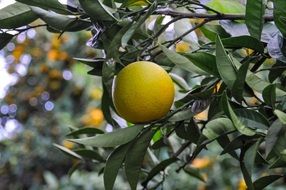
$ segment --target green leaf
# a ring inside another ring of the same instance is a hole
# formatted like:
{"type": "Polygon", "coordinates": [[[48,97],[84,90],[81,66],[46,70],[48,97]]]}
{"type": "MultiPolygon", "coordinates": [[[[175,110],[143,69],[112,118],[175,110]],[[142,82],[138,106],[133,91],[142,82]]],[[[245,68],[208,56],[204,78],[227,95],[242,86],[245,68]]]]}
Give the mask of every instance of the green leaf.
{"type": "Polygon", "coordinates": [[[207,6],[208,6],[217,11],[226,14],[226,13],[233,14],[244,14],[245,12],[245,7],[240,3],[236,1],[230,0],[222,0],[224,1],[218,0],[213,0],[209,2],[208,1],[207,6]]]}
{"type": "Polygon", "coordinates": [[[7,33],[0,33],[0,50],[4,48],[10,41],[10,40],[15,36],[7,33]]]}
{"type": "Polygon", "coordinates": [[[55,147],[64,153],[68,155],[78,159],[82,159],[82,157],[76,153],[67,148],[66,148],[63,146],[57,144],[53,144],[55,147]]]}
{"type": "Polygon", "coordinates": [[[275,111],[274,109],[274,113],[283,124],[286,125],[286,113],[285,113],[281,111],[276,109],[275,111]]]}
{"type": "Polygon", "coordinates": [[[205,180],[201,173],[200,173],[199,169],[194,168],[190,166],[186,167],[185,166],[184,170],[186,173],[193,177],[198,179],[203,182],[205,182],[205,180]]]}
{"type": "Polygon", "coordinates": [[[216,41],[216,63],[218,71],[222,79],[228,87],[231,90],[236,79],[236,72],[232,64],[232,62],[226,52],[222,44],[221,40],[219,36],[217,36],[216,41]]]}
{"type": "Polygon", "coordinates": [[[274,6],[274,21],[276,25],[282,34],[283,34],[284,38],[286,37],[286,26],[285,28],[286,24],[284,20],[283,22],[283,17],[285,17],[286,15],[286,5],[284,0],[273,0],[274,6]]]}
{"type": "MultiPolygon", "coordinates": [[[[246,79],[246,83],[254,90],[260,93],[262,93],[265,88],[271,84],[271,83],[268,82],[263,80],[256,75],[249,71],[248,71],[246,79]]],[[[285,91],[278,88],[276,88],[276,96],[282,96],[286,95],[286,93],[285,91]]]]}
{"type": "Polygon", "coordinates": [[[272,106],[272,108],[275,108],[276,98],[276,85],[274,84],[272,84],[268,86],[263,90],[262,94],[263,96],[263,98],[266,104],[272,106]]]}
{"type": "Polygon", "coordinates": [[[276,155],[278,155],[279,157],[280,152],[284,149],[286,144],[284,142],[285,138],[284,137],[285,135],[283,129],[284,127],[282,123],[278,120],[277,120],[273,122],[273,123],[270,127],[267,134],[266,133],[265,142],[265,151],[267,159],[269,159],[276,155]],[[280,144],[282,145],[279,145],[280,144]]]}
{"type": "Polygon", "coordinates": [[[86,127],[70,132],[70,133],[66,135],[69,136],[76,136],[84,134],[89,135],[103,134],[104,132],[102,130],[95,128],[91,128],[86,127]]]}
{"type": "Polygon", "coordinates": [[[264,17],[265,8],[264,1],[262,0],[258,0],[252,1],[254,0],[248,0],[246,6],[246,21],[245,21],[249,32],[251,36],[259,40],[260,40],[263,26],[264,20],[263,15],[264,17]]]}
{"type": "Polygon", "coordinates": [[[48,11],[51,11],[49,10],[56,12],[60,14],[71,14],[71,13],[67,8],[66,6],[62,4],[57,0],[48,0],[50,1],[42,0],[16,0],[16,1],[32,6],[38,7],[44,9],[48,11]]]}
{"type": "Polygon", "coordinates": [[[285,176],[281,175],[270,175],[268,176],[264,176],[258,179],[253,183],[255,190],[263,190],[263,189],[277,180],[285,176]]]}
{"type": "Polygon", "coordinates": [[[209,121],[206,125],[202,132],[204,136],[206,136],[209,140],[213,140],[217,138],[221,135],[232,131],[235,131],[233,124],[230,119],[226,118],[216,118],[216,119],[209,121]]]}
{"type": "Polygon", "coordinates": [[[43,21],[47,23],[49,27],[51,27],[56,30],[60,32],[63,31],[79,31],[87,28],[92,25],[91,24],[90,22],[85,20],[81,20],[75,17],[73,18],[63,15],[53,12],[44,10],[44,9],[36,7],[31,7],[32,11],[36,13],[43,21]]]}
{"type": "Polygon", "coordinates": [[[105,61],[107,60],[102,58],[92,59],[80,58],[76,58],[74,57],[73,59],[89,66],[93,68],[99,69],[101,70],[105,61]]]}
{"type": "Polygon", "coordinates": [[[183,69],[192,73],[195,73],[203,75],[208,75],[208,73],[204,71],[192,63],[189,59],[184,56],[169,49],[164,46],[160,45],[161,48],[164,53],[168,58],[171,61],[176,65],[182,69],[183,69]]]}
{"type": "Polygon", "coordinates": [[[117,122],[113,119],[111,112],[111,108],[114,108],[113,104],[112,95],[112,89],[113,79],[115,75],[116,67],[116,65],[114,61],[105,61],[102,67],[102,79],[103,87],[102,106],[103,104],[102,109],[104,116],[105,120],[110,124],[114,126],[119,126],[117,122]]]}
{"type": "Polygon", "coordinates": [[[78,149],[73,151],[75,152],[75,153],[83,157],[92,159],[96,160],[100,162],[105,162],[105,158],[104,160],[101,155],[95,151],[87,149],[78,149]]]}
{"type": "Polygon", "coordinates": [[[171,77],[174,83],[176,84],[182,89],[186,91],[190,90],[190,88],[186,81],[180,76],[176,74],[172,73],[169,73],[169,74],[171,77]]]}
{"type": "Polygon", "coordinates": [[[214,55],[208,53],[202,52],[199,52],[195,53],[184,53],[183,55],[187,58],[195,65],[199,68],[208,73],[215,76],[219,76],[219,74],[218,70],[216,66],[216,59],[214,55]]]}
{"type": "Polygon", "coordinates": [[[93,19],[91,20],[98,21],[110,21],[114,22],[117,20],[104,4],[99,0],[79,0],[80,3],[85,12],[93,19]]]}
{"type": "Polygon", "coordinates": [[[234,98],[239,102],[241,102],[243,99],[243,94],[245,83],[245,81],[248,69],[250,63],[248,62],[249,63],[242,64],[239,69],[237,73],[236,79],[234,83],[231,91],[234,98]]]}
{"type": "Polygon", "coordinates": [[[226,93],[225,92],[222,98],[222,104],[224,108],[224,110],[226,114],[232,121],[234,126],[240,133],[245,135],[248,136],[252,136],[256,134],[255,131],[254,131],[243,124],[242,122],[237,116],[233,110],[231,106],[228,101],[226,93]]]}
{"type": "Polygon", "coordinates": [[[28,24],[32,22],[38,18],[36,14],[32,12],[32,11],[29,6],[26,5],[21,3],[16,2],[16,3],[9,5],[6,7],[5,7],[0,10],[0,28],[3,29],[12,29],[27,25],[28,24]]]}
{"type": "Polygon", "coordinates": [[[114,147],[123,144],[127,143],[135,138],[140,132],[143,128],[145,126],[141,126],[138,125],[134,126],[121,129],[119,129],[113,132],[102,134],[97,135],[93,137],[89,137],[78,139],[69,139],[70,141],[89,146],[102,147],[114,147]]]}
{"type": "Polygon", "coordinates": [[[248,171],[244,163],[245,162],[240,162],[241,171],[243,175],[244,179],[245,182],[247,186],[247,190],[255,190],[253,184],[251,176],[250,172],[249,174],[248,171]]]}
{"type": "Polygon", "coordinates": [[[264,44],[259,40],[253,37],[249,36],[239,36],[235,37],[225,38],[221,40],[225,48],[241,48],[243,47],[252,49],[260,53],[263,53],[264,51],[264,44]]]}
{"type": "Polygon", "coordinates": [[[131,190],[136,190],[137,184],[139,179],[139,175],[141,170],[141,165],[143,161],[144,157],[145,154],[152,138],[155,132],[151,129],[147,129],[149,130],[143,132],[132,144],[133,144],[131,148],[128,151],[126,155],[125,162],[125,170],[126,176],[131,188],[131,190]]]}
{"type": "Polygon", "coordinates": [[[170,158],[165,160],[156,165],[148,174],[148,175],[144,181],[142,183],[143,186],[146,187],[147,187],[148,182],[155,176],[160,172],[164,170],[170,165],[177,161],[178,159],[174,157],[172,157],[170,158]]]}
{"type": "Polygon", "coordinates": [[[128,143],[120,146],[113,151],[108,157],[106,163],[104,171],[104,185],[106,190],[112,190],[114,185],[115,180],[119,170],[125,158],[126,154],[132,144],[128,143]]]}
{"type": "Polygon", "coordinates": [[[69,170],[68,173],[69,179],[71,177],[74,172],[78,169],[81,164],[81,162],[75,162],[69,170]]]}

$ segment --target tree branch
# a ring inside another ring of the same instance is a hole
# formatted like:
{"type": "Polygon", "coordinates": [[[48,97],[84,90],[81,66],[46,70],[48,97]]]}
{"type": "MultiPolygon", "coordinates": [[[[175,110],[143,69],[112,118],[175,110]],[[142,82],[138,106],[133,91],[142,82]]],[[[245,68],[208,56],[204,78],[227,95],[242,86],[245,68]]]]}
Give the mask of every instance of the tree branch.
{"type": "MultiPolygon", "coordinates": [[[[187,13],[179,12],[172,10],[168,8],[163,8],[165,9],[160,9],[155,11],[154,14],[162,15],[166,15],[174,17],[187,18],[199,18],[213,20],[245,20],[246,18],[247,17],[243,14],[215,14],[197,13],[187,13]]],[[[273,15],[264,15],[264,20],[267,21],[273,21],[274,19],[273,15]]]]}

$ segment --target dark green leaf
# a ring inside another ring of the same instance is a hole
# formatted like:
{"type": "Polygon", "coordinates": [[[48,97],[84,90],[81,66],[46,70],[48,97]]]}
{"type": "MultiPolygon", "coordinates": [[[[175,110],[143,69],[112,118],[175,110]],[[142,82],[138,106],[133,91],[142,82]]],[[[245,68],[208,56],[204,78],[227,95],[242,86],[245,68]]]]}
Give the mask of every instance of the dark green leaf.
{"type": "Polygon", "coordinates": [[[200,29],[206,37],[212,41],[215,41],[216,40],[216,36],[218,35],[222,38],[227,38],[231,36],[219,25],[203,25],[205,26],[200,27],[200,29]]]}
{"type": "Polygon", "coordinates": [[[66,6],[62,4],[57,0],[48,0],[50,1],[42,0],[16,0],[16,1],[32,6],[39,7],[48,11],[51,11],[49,10],[56,12],[60,14],[71,14],[71,13],[67,8],[66,6]]]}
{"type": "Polygon", "coordinates": [[[249,174],[251,175],[254,172],[252,172],[254,167],[256,155],[260,144],[261,143],[261,139],[257,141],[257,142],[247,149],[244,155],[244,163],[249,174]]]}
{"type": "Polygon", "coordinates": [[[192,63],[189,59],[184,56],[169,49],[164,46],[160,45],[162,46],[160,46],[165,55],[167,56],[170,61],[171,61],[176,65],[182,69],[183,69],[192,73],[195,73],[203,75],[208,75],[208,73],[204,71],[192,63]]]}
{"type": "Polygon", "coordinates": [[[241,108],[243,109],[235,109],[234,111],[236,115],[237,115],[243,124],[249,127],[254,129],[258,129],[267,130],[269,126],[269,123],[267,119],[260,113],[254,110],[247,109],[241,108]]]}
{"type": "Polygon", "coordinates": [[[97,135],[93,137],[89,137],[78,139],[70,139],[70,141],[89,146],[102,147],[114,147],[123,144],[127,143],[135,138],[140,132],[143,128],[145,126],[131,126],[133,127],[122,128],[124,129],[119,129],[113,132],[102,134],[97,135]]]}
{"type": "Polygon", "coordinates": [[[73,131],[66,135],[69,136],[76,136],[84,134],[89,135],[103,134],[104,132],[102,130],[95,128],[90,128],[87,127],[83,128],[73,131]]]}
{"type": "Polygon", "coordinates": [[[284,0],[273,0],[274,4],[274,21],[276,25],[282,34],[283,34],[284,38],[286,37],[286,32],[285,21],[283,21],[283,17],[285,17],[286,13],[286,5],[284,0]]]}
{"type": "Polygon", "coordinates": [[[55,147],[64,153],[68,155],[78,159],[82,159],[82,157],[76,153],[67,148],[66,148],[63,146],[57,144],[53,144],[55,147]]]}
{"type": "Polygon", "coordinates": [[[189,120],[193,118],[194,114],[195,113],[193,113],[191,108],[187,108],[189,109],[182,110],[178,112],[171,116],[168,120],[172,122],[182,121],[185,120],[189,120]]]}
{"type": "MultiPolygon", "coordinates": [[[[229,136],[228,138],[227,134],[222,134],[216,139],[219,144],[224,150],[228,148],[227,147],[231,146],[233,145],[231,145],[233,141],[230,141],[229,136]]],[[[227,153],[233,157],[234,158],[238,160],[239,160],[237,153],[233,150],[235,149],[231,149],[233,148],[231,147],[229,149],[224,152],[223,152],[220,154],[227,153]]]]}
{"type": "Polygon", "coordinates": [[[128,143],[120,146],[113,151],[109,156],[107,159],[104,171],[104,185],[106,190],[112,190],[114,185],[115,180],[119,170],[125,158],[126,154],[132,144],[128,143]]]}
{"type": "Polygon", "coordinates": [[[232,64],[232,62],[226,52],[222,44],[221,40],[219,36],[217,36],[216,43],[216,63],[218,71],[222,79],[229,89],[232,89],[234,83],[236,79],[236,72],[232,64]]]}
{"type": "Polygon", "coordinates": [[[197,169],[189,166],[185,168],[184,167],[184,171],[191,176],[198,179],[203,182],[205,182],[205,180],[201,173],[200,173],[199,169],[197,169]]]}
{"type": "Polygon", "coordinates": [[[226,145],[224,145],[224,149],[221,153],[221,154],[225,154],[235,150],[243,147],[246,142],[247,144],[247,141],[252,140],[250,137],[243,135],[241,135],[239,136],[234,139],[229,143],[226,145]]]}
{"type": "Polygon", "coordinates": [[[93,19],[91,20],[98,21],[115,21],[117,20],[104,4],[99,0],[79,0],[80,3],[85,12],[93,19]]]}
{"type": "Polygon", "coordinates": [[[270,84],[272,85],[267,86],[263,91],[262,93],[264,101],[265,101],[265,103],[273,107],[274,108],[275,108],[276,96],[276,85],[274,84],[270,84]]]}
{"type": "Polygon", "coordinates": [[[104,44],[106,52],[108,58],[113,58],[115,61],[120,63],[121,61],[119,57],[119,50],[121,46],[121,40],[124,35],[131,26],[132,24],[130,23],[124,26],[120,29],[117,32],[111,39],[109,37],[105,36],[105,38],[103,40],[105,44],[104,44]]]}
{"type": "Polygon", "coordinates": [[[254,38],[250,36],[237,36],[239,37],[234,37],[226,38],[222,39],[222,42],[225,48],[241,48],[243,47],[252,49],[258,52],[263,53],[264,51],[264,47],[263,43],[255,38],[254,38]]]}
{"type": "Polygon", "coordinates": [[[131,26],[123,36],[121,40],[122,46],[122,47],[126,47],[129,41],[132,37],[137,29],[144,23],[153,12],[156,8],[157,7],[157,3],[155,0],[154,3],[149,7],[147,12],[144,14],[140,16],[139,20],[132,24],[131,26]]]}
{"type": "Polygon", "coordinates": [[[137,184],[139,179],[139,175],[141,170],[141,166],[146,152],[155,131],[151,130],[153,129],[148,129],[148,130],[142,133],[135,141],[132,146],[128,151],[125,160],[125,170],[126,176],[131,188],[131,190],[136,190],[137,184]]]}
{"type": "Polygon", "coordinates": [[[79,31],[87,28],[92,25],[91,24],[90,22],[85,20],[81,20],[75,17],[73,18],[63,15],[53,12],[49,11],[36,7],[31,7],[32,11],[36,13],[43,21],[47,23],[49,27],[51,27],[56,30],[60,32],[69,31],[79,31]]]}
{"type": "Polygon", "coordinates": [[[235,129],[233,125],[233,124],[230,119],[226,118],[218,118],[213,120],[212,120],[208,122],[203,130],[203,135],[207,137],[210,141],[211,140],[215,139],[221,135],[231,131],[234,131],[235,129]]]}
{"type": "Polygon", "coordinates": [[[89,66],[96,69],[101,70],[103,66],[103,65],[106,60],[102,58],[93,59],[77,58],[73,58],[73,59],[89,66]]]}
{"type": "Polygon", "coordinates": [[[256,134],[255,131],[254,131],[243,124],[242,122],[237,116],[233,110],[231,106],[228,101],[226,93],[224,93],[222,100],[222,104],[224,108],[224,110],[227,116],[232,120],[233,124],[238,131],[242,134],[249,136],[252,136],[256,134]]]}
{"type": "Polygon", "coordinates": [[[167,159],[161,162],[154,167],[148,174],[148,175],[142,184],[145,188],[146,187],[149,181],[160,172],[164,170],[170,165],[178,160],[178,159],[173,157],[168,159],[167,159]]]}
{"type": "Polygon", "coordinates": [[[278,159],[275,160],[270,162],[271,163],[269,167],[270,169],[279,168],[285,168],[286,166],[286,161],[281,157],[274,157],[278,159]]]}
{"type": "Polygon", "coordinates": [[[262,0],[258,0],[252,1],[254,0],[248,0],[246,6],[246,24],[249,32],[251,36],[259,40],[260,40],[261,35],[264,21],[263,15],[264,17],[265,8],[264,1],[262,0]]]}
{"type": "Polygon", "coordinates": [[[264,176],[258,179],[253,183],[255,190],[262,190],[266,187],[282,177],[284,176],[282,175],[271,175],[267,176],[264,176]]]}
{"type": "Polygon", "coordinates": [[[92,150],[86,149],[78,149],[73,151],[75,152],[75,153],[83,157],[92,159],[96,160],[100,162],[105,162],[105,158],[104,160],[101,155],[97,152],[92,150]]]}
{"type": "Polygon", "coordinates": [[[177,127],[175,129],[176,134],[181,138],[188,140],[189,140],[194,143],[198,143],[197,142],[201,134],[200,130],[196,124],[192,119],[189,124],[184,124],[180,125],[177,127]]]}
{"type": "Polygon", "coordinates": [[[0,10],[0,28],[3,29],[12,29],[27,25],[28,24],[32,22],[38,18],[36,14],[32,12],[32,11],[29,6],[26,5],[21,3],[16,2],[16,3],[9,5],[6,7],[5,7],[0,10]]]}
{"type": "Polygon", "coordinates": [[[15,36],[10,34],[4,33],[0,33],[0,50],[4,48],[10,41],[10,40],[15,36]]]}
{"type": "Polygon", "coordinates": [[[237,73],[237,76],[232,88],[232,94],[235,99],[239,102],[241,102],[243,99],[243,94],[245,83],[245,81],[248,69],[250,63],[249,62],[244,64],[242,64],[237,73]]]}
{"type": "Polygon", "coordinates": [[[184,53],[183,55],[187,58],[195,65],[204,71],[209,73],[210,74],[215,76],[219,76],[218,70],[216,66],[216,59],[214,55],[208,53],[202,52],[199,52],[195,53],[184,53]]]}
{"type": "Polygon", "coordinates": [[[277,59],[275,64],[274,64],[269,72],[268,78],[270,82],[272,82],[278,78],[278,77],[282,76],[282,74],[286,69],[286,67],[283,66],[286,64],[283,62],[278,60],[277,59]],[[282,68],[280,67],[284,67],[285,68],[282,68]]]}

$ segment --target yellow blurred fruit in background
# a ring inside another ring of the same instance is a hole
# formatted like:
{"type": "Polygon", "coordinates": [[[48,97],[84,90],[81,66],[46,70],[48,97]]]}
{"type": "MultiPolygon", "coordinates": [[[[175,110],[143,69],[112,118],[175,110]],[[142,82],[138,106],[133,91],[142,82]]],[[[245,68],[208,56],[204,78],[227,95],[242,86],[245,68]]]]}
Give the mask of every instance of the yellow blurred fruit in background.
{"type": "Polygon", "coordinates": [[[93,109],[89,109],[86,114],[82,117],[82,121],[83,125],[97,127],[99,127],[102,123],[104,119],[104,116],[102,110],[98,108],[91,108],[93,109]]]}
{"type": "Polygon", "coordinates": [[[188,43],[186,42],[182,42],[184,41],[177,43],[176,46],[176,52],[180,53],[184,53],[190,51],[190,47],[188,43]]]}

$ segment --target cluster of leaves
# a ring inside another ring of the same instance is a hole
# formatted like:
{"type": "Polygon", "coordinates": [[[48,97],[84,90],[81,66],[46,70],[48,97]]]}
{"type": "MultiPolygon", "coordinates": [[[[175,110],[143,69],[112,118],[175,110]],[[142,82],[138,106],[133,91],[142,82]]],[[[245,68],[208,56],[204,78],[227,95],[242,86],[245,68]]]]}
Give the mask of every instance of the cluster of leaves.
{"type": "Polygon", "coordinates": [[[212,1],[208,4],[202,4],[198,1],[177,1],[158,0],[151,1],[113,0],[79,0],[70,1],[66,7],[55,0],[49,1],[18,0],[18,2],[5,8],[5,14],[0,21],[0,27],[4,29],[2,35],[1,48],[11,38],[10,29],[20,32],[31,27],[17,29],[19,23],[25,25],[40,17],[49,31],[62,33],[68,31],[88,29],[94,34],[87,44],[103,53],[95,59],[77,59],[93,68],[88,74],[102,76],[103,91],[102,107],[106,120],[116,131],[104,134],[101,130],[75,130],[70,135],[75,137],[70,140],[84,146],[83,152],[74,152],[58,146],[62,150],[80,159],[89,157],[105,164],[104,171],[105,189],[112,189],[119,169],[124,166],[127,179],[132,189],[136,189],[140,179],[144,188],[155,189],[164,183],[164,178],[158,182],[153,179],[175,161],[179,165],[177,171],[182,170],[199,179],[204,180],[199,171],[190,167],[190,163],[211,143],[216,142],[222,147],[222,154],[229,154],[239,164],[248,189],[262,189],[280,178],[284,177],[283,170],[278,173],[275,168],[284,168],[286,164],[285,149],[286,121],[285,94],[285,46],[284,41],[285,33],[286,3],[282,0],[268,1],[267,7],[264,0],[247,1],[244,15],[229,14],[228,6],[235,3],[225,0],[222,8],[216,7],[218,1],[212,1]],[[175,68],[183,70],[191,75],[200,76],[199,85],[189,86],[188,82],[178,75],[172,74],[174,80],[183,96],[175,101],[174,106],[167,116],[150,124],[133,126],[125,128],[116,118],[112,102],[112,81],[117,72],[126,65],[137,60],[152,60],[169,71],[175,68]],[[200,32],[200,40],[190,46],[197,47],[185,53],[174,52],[174,47],[180,40],[186,40],[193,31],[200,32]],[[187,29],[170,39],[163,37],[170,35],[169,28],[187,18],[201,18],[194,21],[194,25],[184,22],[187,29]],[[208,108],[207,121],[194,120],[194,115],[208,108]],[[170,138],[175,135],[179,137],[180,147],[174,151],[170,138]],[[160,159],[157,149],[168,147],[167,158],[160,159]],[[98,148],[114,148],[105,160],[98,148]],[[148,163],[143,161],[146,151],[151,158],[148,163]],[[147,172],[142,176],[142,162],[147,172]],[[262,176],[260,171],[267,171],[268,175],[262,176]],[[199,13],[200,8],[208,12],[204,14],[199,13]],[[268,9],[268,5],[274,4],[274,9],[268,9]],[[250,99],[255,100],[255,104],[248,101],[250,99]],[[260,173],[253,175],[258,168],[260,173]],[[248,50],[252,53],[241,53],[248,50]],[[269,66],[268,61],[275,63],[269,66]],[[275,24],[268,22],[274,20],[275,24]]]}

